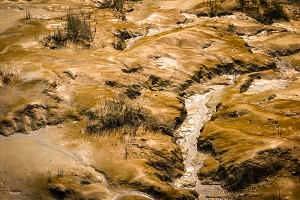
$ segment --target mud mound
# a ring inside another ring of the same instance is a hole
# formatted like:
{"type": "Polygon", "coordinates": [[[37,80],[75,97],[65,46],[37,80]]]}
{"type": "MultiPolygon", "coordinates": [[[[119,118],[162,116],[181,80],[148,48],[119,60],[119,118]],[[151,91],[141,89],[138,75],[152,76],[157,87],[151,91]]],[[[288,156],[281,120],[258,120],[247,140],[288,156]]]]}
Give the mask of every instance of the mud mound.
{"type": "MultiPolygon", "coordinates": [[[[221,107],[219,104],[217,111],[212,117],[211,121],[204,127],[198,140],[198,150],[211,153],[215,158],[207,161],[199,172],[199,176],[203,178],[208,177],[222,181],[229,190],[240,191],[269,177],[279,177],[283,175],[291,177],[298,176],[299,172],[299,143],[298,139],[299,129],[299,116],[297,112],[292,114],[286,113],[292,104],[296,109],[299,105],[299,99],[296,95],[291,99],[285,99],[295,92],[292,88],[294,87],[292,83],[288,86],[282,87],[273,84],[273,87],[250,94],[245,92],[248,89],[239,90],[251,79],[249,86],[257,81],[249,76],[246,78],[241,78],[239,82],[234,86],[228,88],[227,94],[223,95],[221,107]],[[269,94],[272,93],[272,98],[269,94]]],[[[282,191],[281,195],[288,197],[290,194],[286,191],[282,191]]],[[[266,73],[259,75],[259,78],[264,79],[266,73]]],[[[264,80],[267,84],[268,80],[264,80]]]]}

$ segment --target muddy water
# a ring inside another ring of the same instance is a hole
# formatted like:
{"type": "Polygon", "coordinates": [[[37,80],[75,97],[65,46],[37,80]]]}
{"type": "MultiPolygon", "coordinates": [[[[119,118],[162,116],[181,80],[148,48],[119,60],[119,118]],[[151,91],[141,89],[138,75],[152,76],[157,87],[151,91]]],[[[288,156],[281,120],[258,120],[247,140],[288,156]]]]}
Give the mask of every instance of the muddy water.
{"type": "Polygon", "coordinates": [[[212,91],[202,94],[198,94],[188,97],[185,101],[187,112],[187,118],[181,127],[177,132],[177,144],[181,147],[184,157],[184,163],[186,168],[185,172],[182,177],[178,179],[173,183],[175,187],[180,188],[186,188],[193,189],[199,193],[199,199],[216,198],[226,198],[226,193],[219,184],[215,184],[205,185],[201,183],[197,176],[197,172],[203,165],[204,161],[208,156],[197,151],[197,139],[199,135],[200,130],[206,121],[208,121],[211,116],[210,112],[206,105],[210,98],[212,94],[219,92],[224,86],[213,86],[212,91]]]}

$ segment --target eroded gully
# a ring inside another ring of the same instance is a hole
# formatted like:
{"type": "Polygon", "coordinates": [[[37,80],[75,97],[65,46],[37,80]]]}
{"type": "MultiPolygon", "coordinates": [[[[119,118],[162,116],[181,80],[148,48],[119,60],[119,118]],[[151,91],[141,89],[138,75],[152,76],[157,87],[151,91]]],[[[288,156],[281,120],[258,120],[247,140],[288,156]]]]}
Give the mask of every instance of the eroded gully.
{"type": "Polygon", "coordinates": [[[192,189],[198,192],[199,196],[199,199],[207,199],[211,198],[218,199],[226,199],[226,193],[219,184],[210,184],[205,185],[201,183],[197,176],[197,172],[203,165],[204,161],[208,156],[204,154],[197,151],[197,139],[199,135],[201,127],[211,118],[211,113],[206,104],[209,100],[213,94],[220,92],[223,87],[219,85],[214,85],[209,92],[203,94],[199,94],[193,95],[185,99],[185,104],[187,111],[187,118],[177,132],[176,139],[177,137],[177,143],[181,148],[183,155],[184,159],[184,163],[186,170],[182,177],[174,181],[173,186],[177,188],[185,188],[192,189]]]}

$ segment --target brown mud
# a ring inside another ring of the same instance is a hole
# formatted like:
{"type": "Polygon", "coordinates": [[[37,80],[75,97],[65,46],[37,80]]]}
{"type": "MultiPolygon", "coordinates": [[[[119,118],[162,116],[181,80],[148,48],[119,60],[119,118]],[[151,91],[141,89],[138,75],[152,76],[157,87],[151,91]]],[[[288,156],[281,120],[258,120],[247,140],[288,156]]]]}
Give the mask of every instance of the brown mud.
{"type": "Polygon", "coordinates": [[[0,132],[0,196],[6,199],[203,199],[299,199],[299,133],[299,97],[299,9],[297,1],[284,1],[281,5],[290,21],[265,14],[264,8],[259,9],[260,13],[250,13],[240,8],[238,2],[229,0],[210,4],[193,0],[153,1],[125,1],[125,12],[117,12],[113,9],[100,9],[97,1],[78,1],[35,0],[31,1],[1,1],[0,6],[0,132]],[[77,38],[68,31],[68,17],[70,13],[80,17],[76,23],[92,34],[91,38],[77,38]],[[268,23],[263,23],[257,19],[258,14],[268,18],[268,23]]]}

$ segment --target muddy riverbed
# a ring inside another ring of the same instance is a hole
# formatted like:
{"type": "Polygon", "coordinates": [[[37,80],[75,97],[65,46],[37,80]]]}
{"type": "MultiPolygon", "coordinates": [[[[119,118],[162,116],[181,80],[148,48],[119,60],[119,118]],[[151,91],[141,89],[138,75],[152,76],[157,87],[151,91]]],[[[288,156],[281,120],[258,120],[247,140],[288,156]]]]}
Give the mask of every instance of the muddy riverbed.
{"type": "Polygon", "coordinates": [[[174,186],[180,188],[189,188],[197,191],[199,195],[198,199],[205,199],[209,198],[222,199],[226,199],[228,198],[225,190],[222,188],[220,183],[214,183],[206,184],[200,181],[198,177],[198,170],[203,166],[204,160],[208,158],[208,156],[202,153],[198,152],[197,145],[197,140],[200,131],[203,126],[206,122],[210,120],[211,114],[213,111],[207,108],[206,104],[212,96],[212,94],[220,92],[224,86],[215,86],[210,87],[211,91],[203,94],[192,95],[185,100],[185,104],[187,111],[187,117],[180,128],[177,131],[176,136],[177,140],[177,144],[182,148],[183,158],[184,158],[185,172],[180,178],[174,181],[174,186]]]}

